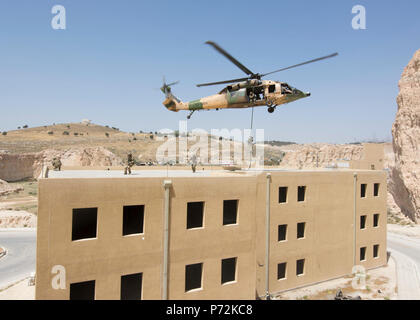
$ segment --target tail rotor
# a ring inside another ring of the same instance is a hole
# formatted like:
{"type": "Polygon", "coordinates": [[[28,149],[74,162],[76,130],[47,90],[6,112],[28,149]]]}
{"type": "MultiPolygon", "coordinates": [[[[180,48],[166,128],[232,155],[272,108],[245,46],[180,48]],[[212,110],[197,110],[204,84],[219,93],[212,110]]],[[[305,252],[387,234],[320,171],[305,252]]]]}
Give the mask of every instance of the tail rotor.
{"type": "Polygon", "coordinates": [[[171,95],[171,86],[175,85],[179,83],[179,81],[177,81],[167,84],[166,83],[165,77],[163,77],[163,84],[161,88],[160,89],[165,95],[167,97],[171,95]]]}

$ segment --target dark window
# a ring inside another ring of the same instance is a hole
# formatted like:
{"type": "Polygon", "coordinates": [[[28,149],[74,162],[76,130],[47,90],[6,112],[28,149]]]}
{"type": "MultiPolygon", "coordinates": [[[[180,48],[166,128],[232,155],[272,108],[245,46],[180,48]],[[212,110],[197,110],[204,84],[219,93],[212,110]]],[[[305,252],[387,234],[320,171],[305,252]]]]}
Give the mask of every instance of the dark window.
{"type": "Polygon", "coordinates": [[[223,225],[228,225],[237,224],[237,220],[238,200],[224,200],[223,207],[223,225]]]}
{"type": "Polygon", "coordinates": [[[379,214],[374,214],[373,219],[373,225],[374,227],[378,227],[379,225],[379,214]]]}
{"type": "Polygon", "coordinates": [[[221,268],[222,270],[221,283],[223,284],[229,282],[235,281],[236,273],[236,258],[231,258],[227,259],[223,259],[221,268]]]}
{"type": "Polygon", "coordinates": [[[278,268],[277,272],[278,270],[277,278],[278,280],[283,279],[287,278],[286,277],[286,269],[287,263],[280,263],[279,265],[278,263],[278,268]]]}
{"type": "Polygon", "coordinates": [[[301,202],[305,201],[305,198],[306,186],[299,186],[298,189],[298,201],[301,202]]]}
{"type": "Polygon", "coordinates": [[[364,261],[366,257],[366,247],[362,247],[361,249],[360,247],[360,261],[364,261]]]}
{"type": "Polygon", "coordinates": [[[298,223],[297,226],[297,237],[298,239],[306,237],[305,236],[305,223],[298,223]]]}
{"type": "Polygon", "coordinates": [[[274,93],[275,91],[275,85],[270,85],[269,88],[269,93],[274,93]]]}
{"type": "Polygon", "coordinates": [[[279,225],[278,228],[278,241],[284,241],[286,240],[287,232],[287,225],[279,225]]]}
{"type": "Polygon", "coordinates": [[[374,195],[375,197],[379,196],[379,189],[380,185],[379,183],[375,183],[374,186],[374,195]]]}
{"type": "Polygon", "coordinates": [[[204,227],[203,226],[203,218],[204,202],[191,202],[187,204],[187,229],[198,228],[204,227]]]}
{"type": "Polygon", "coordinates": [[[296,274],[298,275],[302,275],[304,273],[304,269],[305,259],[299,259],[301,260],[297,260],[296,265],[296,274]]]}
{"type": "Polygon", "coordinates": [[[142,289],[142,273],[138,273],[136,274],[132,274],[121,276],[121,300],[139,300],[141,299],[142,289]]]}
{"type": "Polygon", "coordinates": [[[202,276],[202,263],[198,263],[198,264],[187,265],[185,271],[185,290],[186,292],[192,290],[201,288],[202,276]]]}
{"type": "Polygon", "coordinates": [[[376,258],[378,257],[379,251],[379,245],[374,245],[373,248],[373,257],[376,258]]]}
{"type": "Polygon", "coordinates": [[[144,219],[144,205],[137,205],[133,206],[123,206],[123,235],[138,234],[143,233],[144,219]]]}
{"type": "Polygon", "coordinates": [[[287,195],[288,187],[279,187],[279,203],[286,203],[287,201],[287,195]]]}
{"type": "Polygon", "coordinates": [[[85,208],[81,209],[73,209],[72,226],[72,241],[91,238],[96,238],[97,230],[97,208],[85,208]]]}
{"type": "Polygon", "coordinates": [[[94,300],[95,298],[95,280],[83,282],[75,283],[71,283],[70,286],[70,300],[94,300]]]}
{"type": "Polygon", "coordinates": [[[367,185],[365,184],[361,184],[361,197],[364,198],[366,197],[366,191],[367,185]]]}
{"type": "Polygon", "coordinates": [[[368,216],[364,215],[360,217],[360,229],[365,229],[366,227],[366,219],[367,217],[368,216]]]}

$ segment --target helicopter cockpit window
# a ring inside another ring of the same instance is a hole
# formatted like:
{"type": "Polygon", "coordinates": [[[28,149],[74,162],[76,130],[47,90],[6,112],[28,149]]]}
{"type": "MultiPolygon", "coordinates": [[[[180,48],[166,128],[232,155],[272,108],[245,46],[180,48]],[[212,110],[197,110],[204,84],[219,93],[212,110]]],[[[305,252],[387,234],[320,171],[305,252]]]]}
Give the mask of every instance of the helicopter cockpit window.
{"type": "Polygon", "coordinates": [[[283,94],[292,94],[293,92],[292,88],[287,84],[283,83],[281,86],[282,95],[283,94]]]}
{"type": "Polygon", "coordinates": [[[270,85],[268,89],[269,94],[270,93],[274,93],[275,91],[275,85],[270,85]]]}

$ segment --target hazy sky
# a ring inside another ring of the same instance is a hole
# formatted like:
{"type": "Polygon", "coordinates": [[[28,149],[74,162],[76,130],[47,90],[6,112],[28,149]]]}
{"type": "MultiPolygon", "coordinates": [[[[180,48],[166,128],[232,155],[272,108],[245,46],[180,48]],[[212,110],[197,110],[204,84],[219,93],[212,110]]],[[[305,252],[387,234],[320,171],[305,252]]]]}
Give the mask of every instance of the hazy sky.
{"type": "MultiPolygon", "coordinates": [[[[0,131],[11,130],[23,125],[36,126],[53,123],[74,122],[87,118],[98,124],[113,126],[129,131],[154,131],[165,128],[177,128],[179,120],[185,120],[187,112],[172,113],[162,106],[163,96],[159,90],[164,74],[169,81],[182,81],[172,91],[183,100],[192,100],[218,92],[222,87],[195,88],[197,83],[229,79],[245,75],[239,69],[203,42],[209,40],[216,41],[252,71],[262,73],[338,51],[339,57],[276,74],[272,78],[312,93],[311,97],[279,108],[272,115],[263,107],[255,109],[254,128],[265,128],[266,138],[302,142],[328,142],[341,143],[372,139],[391,139],[390,131],[397,108],[398,81],[404,68],[420,45],[420,2],[416,0],[389,1],[383,0],[277,1],[154,1],[10,0],[0,0],[0,131]],[[353,30],[351,22],[353,18],[352,7],[359,4],[364,5],[367,11],[367,30],[353,30]],[[51,8],[58,3],[66,8],[66,30],[53,30],[51,8]]],[[[251,109],[240,110],[206,111],[196,113],[188,123],[188,129],[201,128],[250,128],[251,109]]]]}

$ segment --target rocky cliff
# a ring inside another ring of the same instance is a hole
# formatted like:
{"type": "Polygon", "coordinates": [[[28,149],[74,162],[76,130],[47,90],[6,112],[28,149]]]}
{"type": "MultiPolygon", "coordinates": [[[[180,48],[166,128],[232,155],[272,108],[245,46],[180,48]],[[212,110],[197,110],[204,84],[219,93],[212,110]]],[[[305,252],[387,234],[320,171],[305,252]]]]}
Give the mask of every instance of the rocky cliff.
{"type": "Polygon", "coordinates": [[[23,190],[24,189],[20,186],[13,186],[7,183],[7,182],[0,179],[0,196],[2,196],[7,195],[12,193],[16,193],[23,190]]]}
{"type": "Polygon", "coordinates": [[[0,179],[10,182],[18,181],[29,178],[32,178],[34,174],[34,163],[39,159],[39,154],[20,154],[0,153],[0,179]]]}
{"type": "Polygon", "coordinates": [[[333,164],[341,160],[361,160],[363,156],[363,145],[349,145],[351,144],[341,145],[325,144],[319,143],[321,144],[301,145],[294,145],[282,147],[281,148],[285,153],[280,165],[281,167],[290,168],[315,168],[317,167],[322,168],[333,164]]]}
{"type": "Polygon", "coordinates": [[[420,142],[420,50],[415,53],[413,58],[406,67],[399,82],[399,87],[400,91],[397,99],[398,109],[395,121],[392,128],[393,140],[393,147],[395,155],[395,164],[391,169],[391,176],[389,189],[394,198],[395,202],[404,214],[414,221],[420,219],[420,152],[419,148],[420,142]]]}
{"type": "Polygon", "coordinates": [[[30,178],[38,178],[42,169],[42,165],[51,165],[51,162],[54,157],[60,157],[63,166],[113,166],[121,164],[121,159],[103,147],[92,147],[84,148],[85,147],[76,148],[78,147],[65,150],[47,150],[36,153],[20,154],[0,153],[0,179],[10,182],[14,181],[18,181],[30,178]]]}

